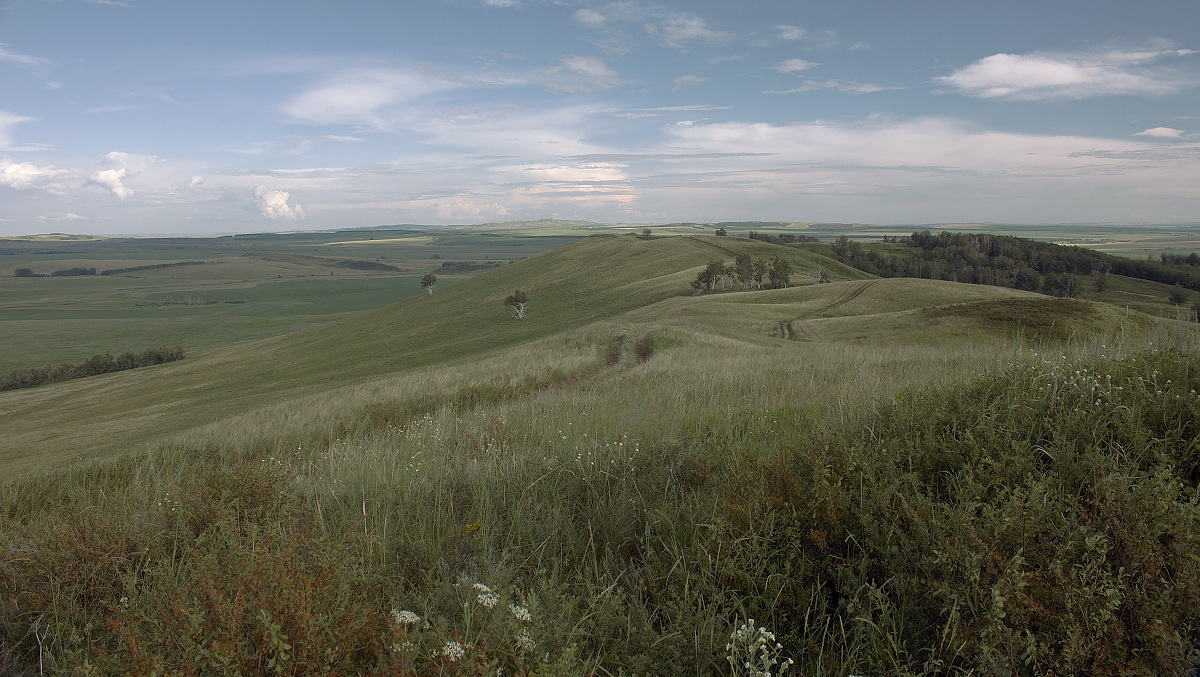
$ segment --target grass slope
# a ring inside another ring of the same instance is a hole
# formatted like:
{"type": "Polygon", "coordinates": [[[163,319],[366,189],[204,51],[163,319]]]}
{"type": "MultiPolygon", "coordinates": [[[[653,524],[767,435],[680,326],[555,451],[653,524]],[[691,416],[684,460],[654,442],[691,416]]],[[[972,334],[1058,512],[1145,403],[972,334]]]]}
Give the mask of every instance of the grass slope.
{"type": "MultiPolygon", "coordinates": [[[[739,251],[766,258],[781,253],[801,272],[814,268],[820,256],[755,242],[712,237],[660,238],[603,235],[589,238],[427,294],[319,327],[194,357],[180,363],[128,374],[115,374],[0,398],[0,425],[6,432],[0,447],[0,460],[9,468],[28,468],[79,455],[95,455],[123,449],[146,438],[202,424],[221,417],[361,379],[373,378],[422,365],[436,364],[531,341],[691,291],[689,284],[700,267],[713,258],[731,259],[739,251]],[[530,295],[530,314],[520,322],[511,318],[502,300],[518,286],[530,295]]],[[[834,275],[863,275],[831,261],[821,262],[834,275]]]]}

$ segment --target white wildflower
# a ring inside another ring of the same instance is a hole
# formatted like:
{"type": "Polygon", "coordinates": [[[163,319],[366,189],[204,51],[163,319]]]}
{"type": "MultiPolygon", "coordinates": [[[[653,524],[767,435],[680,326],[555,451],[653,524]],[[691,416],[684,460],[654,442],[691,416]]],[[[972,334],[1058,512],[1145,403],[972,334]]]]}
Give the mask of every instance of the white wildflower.
{"type": "Polygon", "coordinates": [[[452,662],[457,661],[465,655],[465,651],[462,645],[456,641],[451,640],[446,642],[442,649],[442,655],[452,662]]]}
{"type": "Polygon", "coordinates": [[[510,604],[509,607],[510,611],[515,618],[523,622],[530,622],[532,619],[530,612],[526,607],[514,604],[510,604]]]}
{"type": "Polygon", "coordinates": [[[402,610],[392,609],[391,614],[391,618],[394,625],[401,626],[412,625],[420,622],[420,617],[413,612],[406,610],[402,610]]]}
{"type": "Polygon", "coordinates": [[[481,583],[476,583],[472,586],[478,593],[476,600],[479,604],[488,608],[493,608],[498,604],[499,600],[498,596],[493,593],[489,587],[481,583]]]}
{"type": "Polygon", "coordinates": [[[535,647],[535,643],[531,636],[526,632],[522,632],[516,639],[517,647],[518,651],[522,652],[522,653],[530,651],[535,647]]]}

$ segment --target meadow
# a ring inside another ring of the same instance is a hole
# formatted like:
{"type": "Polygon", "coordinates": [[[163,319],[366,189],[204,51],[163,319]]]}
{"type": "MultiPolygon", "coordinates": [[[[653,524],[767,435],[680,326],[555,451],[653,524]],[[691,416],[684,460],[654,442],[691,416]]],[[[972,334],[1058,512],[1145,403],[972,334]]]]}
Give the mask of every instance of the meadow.
{"type": "Polygon", "coordinates": [[[12,476],[0,488],[0,671],[15,674],[334,674],[748,675],[1189,674],[1200,658],[1200,326],[1113,304],[932,280],[873,278],[810,249],[707,236],[597,235],[386,305],[344,314],[262,340],[238,342],[174,363],[0,394],[1,461],[12,476]],[[692,295],[689,283],[709,261],[739,255],[790,260],[792,287],[692,295]],[[516,321],[502,301],[518,287],[530,295],[529,315],[516,321]],[[815,285],[818,266],[831,282],[815,285]]]}

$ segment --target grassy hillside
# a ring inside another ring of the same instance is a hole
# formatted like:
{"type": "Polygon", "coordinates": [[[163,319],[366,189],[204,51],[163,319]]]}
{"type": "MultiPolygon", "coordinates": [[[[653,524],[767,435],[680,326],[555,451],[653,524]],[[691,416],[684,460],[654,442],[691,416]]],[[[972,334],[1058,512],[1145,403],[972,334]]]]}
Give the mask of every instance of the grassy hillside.
{"type": "MultiPolygon", "coordinates": [[[[196,357],[168,367],[111,375],[25,392],[6,393],[0,400],[0,424],[7,432],[0,444],[0,461],[10,468],[32,467],[79,455],[105,454],[159,434],[181,430],[228,415],[329,387],[516,345],[594,322],[671,297],[690,293],[690,281],[707,261],[745,251],[755,256],[771,256],[777,247],[716,237],[645,239],[629,236],[595,236],[468,280],[373,311],[364,312],[333,323],[196,357]],[[530,314],[522,321],[512,319],[502,300],[518,286],[530,295],[530,314]]],[[[799,272],[796,279],[815,266],[817,255],[785,250],[799,272]]],[[[839,264],[826,262],[833,275],[863,275],[839,264]]]]}
{"type": "Polygon", "coordinates": [[[5,469],[19,476],[0,485],[0,672],[35,674],[39,657],[54,670],[115,674],[488,674],[745,674],[744,661],[794,660],[794,674],[1184,674],[1200,649],[1200,510],[1197,506],[1200,331],[1198,327],[1097,304],[981,286],[908,279],[874,280],[803,250],[725,238],[593,237],[418,297],[330,324],[161,366],[0,395],[5,469]],[[690,282],[708,261],[741,253],[790,256],[799,283],[820,262],[834,283],[692,296],[690,282]],[[531,312],[520,322],[509,317],[501,301],[517,287],[528,292],[531,312]],[[758,653],[759,626],[773,631],[781,648],[758,653]],[[101,452],[102,460],[68,463],[79,453],[101,452]]]}

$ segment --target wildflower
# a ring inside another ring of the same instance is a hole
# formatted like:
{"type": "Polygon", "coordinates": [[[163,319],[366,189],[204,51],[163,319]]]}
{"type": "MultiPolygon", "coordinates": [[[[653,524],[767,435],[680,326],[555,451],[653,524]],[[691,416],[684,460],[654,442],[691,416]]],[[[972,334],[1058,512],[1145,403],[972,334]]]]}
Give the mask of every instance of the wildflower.
{"type": "Polygon", "coordinates": [[[442,649],[442,655],[452,662],[457,661],[465,655],[465,651],[461,644],[456,641],[451,640],[446,642],[442,649]]]}
{"type": "Polygon", "coordinates": [[[472,586],[479,592],[476,602],[488,608],[493,608],[498,604],[499,600],[498,596],[493,593],[489,587],[481,583],[477,583],[472,586]]]}
{"type": "Polygon", "coordinates": [[[516,639],[518,651],[523,652],[531,651],[536,646],[534,641],[527,632],[522,632],[516,639]]]}
{"type": "Polygon", "coordinates": [[[523,622],[530,622],[532,619],[530,612],[526,607],[514,604],[510,604],[509,607],[510,611],[515,618],[523,622]]]}
{"type": "Polygon", "coordinates": [[[402,610],[392,609],[391,616],[393,624],[400,626],[405,625],[412,625],[418,623],[420,620],[419,616],[413,612],[406,610],[402,610]]]}

